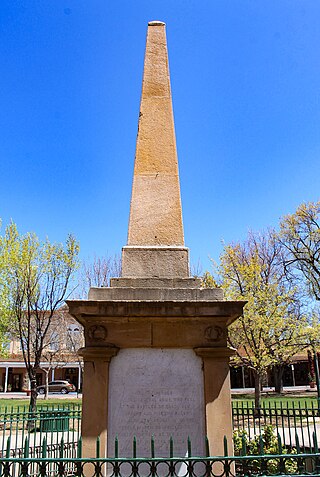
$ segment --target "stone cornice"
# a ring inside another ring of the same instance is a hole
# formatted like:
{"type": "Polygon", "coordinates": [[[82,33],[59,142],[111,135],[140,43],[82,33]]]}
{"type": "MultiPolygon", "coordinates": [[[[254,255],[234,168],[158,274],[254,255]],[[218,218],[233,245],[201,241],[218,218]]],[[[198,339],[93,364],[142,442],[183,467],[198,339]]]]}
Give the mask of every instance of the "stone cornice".
{"type": "Polygon", "coordinates": [[[82,323],[88,318],[92,317],[117,318],[151,318],[161,317],[163,320],[175,318],[194,318],[217,317],[224,319],[227,325],[231,324],[241,314],[246,301],[196,301],[192,302],[188,301],[114,301],[82,300],[68,300],[69,313],[76,318],[82,323]]]}

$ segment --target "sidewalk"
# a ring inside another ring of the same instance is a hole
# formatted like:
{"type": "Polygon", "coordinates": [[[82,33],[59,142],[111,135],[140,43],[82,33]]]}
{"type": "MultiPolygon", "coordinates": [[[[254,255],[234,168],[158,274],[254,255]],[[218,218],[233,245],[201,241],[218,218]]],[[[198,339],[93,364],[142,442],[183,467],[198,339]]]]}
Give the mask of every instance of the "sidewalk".
{"type": "MultiPolygon", "coordinates": [[[[1,399],[20,399],[29,400],[30,398],[27,394],[26,392],[0,392],[0,405],[1,403],[1,399]]],[[[78,393],[78,397],[76,392],[71,392],[67,394],[55,393],[49,393],[48,398],[49,399],[76,399],[78,398],[80,402],[82,398],[82,394],[78,393]]],[[[38,395],[37,402],[40,403],[44,398],[43,396],[38,395]]]]}
{"type": "MultiPolygon", "coordinates": [[[[318,393],[316,388],[310,388],[310,386],[287,386],[283,388],[283,395],[288,394],[305,394],[307,393],[314,394],[318,393]]],[[[254,394],[255,390],[254,388],[235,388],[230,390],[232,395],[243,394],[254,394]]],[[[263,387],[262,394],[270,393],[273,394],[275,393],[274,388],[275,387],[263,387]]]]}

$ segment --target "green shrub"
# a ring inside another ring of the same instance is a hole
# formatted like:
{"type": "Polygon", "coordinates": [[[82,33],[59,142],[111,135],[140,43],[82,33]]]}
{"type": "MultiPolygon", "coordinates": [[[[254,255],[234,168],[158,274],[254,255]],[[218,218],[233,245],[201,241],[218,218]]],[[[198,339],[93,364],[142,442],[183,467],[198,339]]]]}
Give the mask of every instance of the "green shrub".
{"type": "MultiPolygon", "coordinates": [[[[287,449],[282,447],[275,433],[275,428],[270,425],[265,427],[260,435],[257,435],[250,439],[246,430],[238,431],[234,431],[233,438],[235,455],[249,456],[254,455],[280,455],[296,454],[296,449],[294,448],[287,449]]],[[[268,473],[273,474],[280,473],[281,459],[279,458],[275,458],[264,461],[260,459],[250,461],[251,470],[255,472],[261,471],[263,466],[264,466],[268,473]]],[[[285,458],[284,463],[285,473],[292,474],[296,473],[298,469],[297,460],[293,458],[285,458]]]]}

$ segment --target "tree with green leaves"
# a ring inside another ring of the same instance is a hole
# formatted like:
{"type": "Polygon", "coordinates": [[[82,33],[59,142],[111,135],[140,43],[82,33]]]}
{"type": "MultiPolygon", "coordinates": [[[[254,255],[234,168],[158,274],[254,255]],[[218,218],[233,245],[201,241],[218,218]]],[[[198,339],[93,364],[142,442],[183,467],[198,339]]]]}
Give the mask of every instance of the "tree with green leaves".
{"type": "Polygon", "coordinates": [[[286,251],[284,259],[285,266],[288,274],[297,278],[302,278],[306,283],[310,295],[317,300],[320,300],[320,201],[316,202],[302,203],[293,214],[289,214],[283,218],[280,224],[280,228],[279,239],[286,251]]]}
{"type": "Polygon", "coordinates": [[[78,258],[79,246],[74,237],[69,235],[65,243],[50,243],[48,239],[42,243],[35,234],[31,233],[20,235],[15,224],[11,223],[7,227],[4,235],[1,239],[0,258],[6,265],[6,276],[8,288],[8,305],[11,317],[12,330],[15,331],[20,340],[20,344],[30,383],[31,390],[30,401],[30,412],[34,411],[36,407],[37,391],[36,375],[40,368],[41,360],[48,341],[51,323],[55,314],[69,295],[72,276],[78,264],[78,258]]]}
{"type": "Polygon", "coordinates": [[[9,291],[10,291],[9,280],[8,256],[5,250],[4,237],[0,234],[0,356],[7,356],[7,346],[10,340],[9,332],[10,328],[10,314],[9,291]]]}
{"type": "Polygon", "coordinates": [[[253,370],[255,381],[255,407],[260,409],[260,402],[262,378],[270,368],[288,363],[296,352],[306,346],[306,341],[303,334],[306,324],[298,302],[297,290],[288,283],[283,265],[283,249],[281,245],[276,239],[272,231],[261,235],[250,233],[245,242],[225,246],[220,259],[219,274],[221,283],[227,299],[236,300],[248,300],[243,313],[229,329],[229,344],[236,349],[234,365],[244,365],[253,370]]]}
{"type": "MultiPolygon", "coordinates": [[[[7,300],[6,286],[1,283],[2,279],[0,277],[0,357],[4,357],[8,355],[7,347],[10,340],[9,336],[10,322],[10,315],[8,311],[7,300]]],[[[1,277],[1,271],[0,274],[1,277]]]]}

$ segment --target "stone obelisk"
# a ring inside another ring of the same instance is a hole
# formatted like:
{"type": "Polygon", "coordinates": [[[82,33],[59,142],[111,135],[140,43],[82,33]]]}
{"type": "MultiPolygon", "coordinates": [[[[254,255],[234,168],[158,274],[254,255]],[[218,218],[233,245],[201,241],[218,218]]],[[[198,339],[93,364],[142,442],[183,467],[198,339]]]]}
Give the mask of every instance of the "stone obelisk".
{"type": "Polygon", "coordinates": [[[178,166],[167,50],[165,24],[161,22],[150,22],[147,35],[142,92],[140,108],[132,193],[127,247],[123,247],[122,277],[188,277],[188,250],[184,246],[184,240],[178,166]]]}
{"type": "Polygon", "coordinates": [[[223,455],[223,438],[225,434],[231,442],[232,431],[229,371],[229,358],[232,352],[227,346],[227,328],[242,312],[244,302],[224,301],[222,289],[202,289],[200,280],[189,276],[188,251],[184,244],[179,179],[165,31],[165,24],[157,21],[149,23],[148,30],[132,192],[127,246],[123,247],[121,277],[112,279],[110,288],[90,288],[88,300],[68,301],[70,313],[85,327],[85,346],[81,351],[84,361],[82,434],[84,457],[95,457],[96,437],[100,436],[102,455],[113,456],[114,440],[118,435],[120,456],[132,456],[132,438],[137,437],[137,454],[141,457],[150,456],[150,436],[154,436],[157,456],[169,456],[169,439],[173,437],[175,455],[185,456],[187,452],[187,438],[191,437],[193,455],[203,455],[205,451],[205,435],[208,436],[211,455],[223,455]]]}

